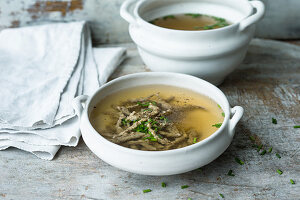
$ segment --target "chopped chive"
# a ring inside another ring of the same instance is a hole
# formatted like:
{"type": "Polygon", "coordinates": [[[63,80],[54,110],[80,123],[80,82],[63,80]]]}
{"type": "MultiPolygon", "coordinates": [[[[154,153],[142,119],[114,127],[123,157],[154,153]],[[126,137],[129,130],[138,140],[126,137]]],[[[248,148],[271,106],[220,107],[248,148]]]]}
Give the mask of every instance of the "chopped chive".
{"type": "Polygon", "coordinates": [[[144,192],[142,193],[147,193],[153,191],[150,189],[146,189],[142,191],[144,192]]]}
{"type": "Polygon", "coordinates": [[[165,188],[166,187],[166,183],[164,181],[163,183],[162,181],[161,186],[165,188]]]}
{"type": "Polygon", "coordinates": [[[298,126],[294,126],[294,128],[300,128],[300,125],[296,125],[298,126]]]}
{"type": "Polygon", "coordinates": [[[255,141],[255,140],[254,136],[249,136],[250,140],[255,141]]]}
{"type": "Polygon", "coordinates": [[[188,198],[188,200],[192,200],[192,198],[188,198]]]}
{"type": "Polygon", "coordinates": [[[276,152],[276,158],[277,156],[280,160],[281,156],[277,153],[276,152]]]}
{"type": "Polygon", "coordinates": [[[279,175],[281,175],[283,172],[279,169],[276,170],[279,175]]]}
{"type": "Polygon", "coordinates": [[[185,16],[190,16],[194,18],[196,18],[203,15],[199,14],[191,13],[186,13],[188,14],[185,14],[185,16]]]}
{"type": "Polygon", "coordinates": [[[262,144],[258,146],[257,152],[259,152],[263,146],[262,144]]]}
{"type": "Polygon", "coordinates": [[[185,185],[181,186],[181,189],[184,189],[190,187],[188,185],[185,185]]]}
{"type": "Polygon", "coordinates": [[[274,118],[272,118],[272,122],[273,124],[277,124],[277,120],[274,118]]]}
{"type": "Polygon", "coordinates": [[[154,141],[156,142],[158,140],[156,138],[152,138],[149,140],[154,141]]]}
{"type": "Polygon", "coordinates": [[[268,153],[271,153],[272,152],[272,148],[271,146],[268,150],[268,153]]]}
{"type": "Polygon", "coordinates": [[[295,181],[291,179],[290,178],[290,182],[291,184],[295,184],[295,181]]]}
{"type": "Polygon", "coordinates": [[[175,16],[173,15],[169,15],[162,18],[165,20],[166,20],[170,18],[171,19],[175,19],[175,16]]]}
{"type": "Polygon", "coordinates": [[[221,110],[221,107],[218,103],[217,105],[221,110]]]}
{"type": "Polygon", "coordinates": [[[223,112],[222,111],[222,116],[225,117],[225,113],[223,112]]]}
{"type": "Polygon", "coordinates": [[[222,123],[219,123],[212,125],[212,127],[220,128],[222,125],[222,123]]]}
{"type": "Polygon", "coordinates": [[[233,170],[229,170],[227,174],[229,176],[235,176],[235,174],[233,174],[233,170]]]}
{"type": "Polygon", "coordinates": [[[238,158],[236,157],[235,156],[235,160],[238,164],[243,165],[244,165],[244,162],[238,158]]]}
{"type": "Polygon", "coordinates": [[[223,194],[220,193],[219,196],[222,196],[220,197],[225,198],[223,194]]]}
{"type": "Polygon", "coordinates": [[[260,154],[260,155],[264,155],[266,152],[266,150],[263,150],[260,154]]]}
{"type": "Polygon", "coordinates": [[[196,137],[193,139],[193,143],[197,143],[197,139],[196,137]]]}

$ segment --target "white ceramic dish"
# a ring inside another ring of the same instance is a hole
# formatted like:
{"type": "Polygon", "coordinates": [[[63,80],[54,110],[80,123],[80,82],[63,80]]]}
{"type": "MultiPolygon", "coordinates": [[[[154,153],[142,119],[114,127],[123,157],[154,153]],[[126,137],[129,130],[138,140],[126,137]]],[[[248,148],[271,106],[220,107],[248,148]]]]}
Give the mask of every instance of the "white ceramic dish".
{"type": "Polygon", "coordinates": [[[121,16],[130,23],[129,32],[132,39],[137,45],[140,54],[145,64],[153,71],[160,71],[177,72],[189,74],[200,77],[216,85],[222,83],[225,77],[230,73],[241,63],[245,56],[247,48],[255,30],[254,24],[262,18],[264,13],[264,4],[259,1],[237,0],[139,0],[126,0],[122,5],[120,12],[121,16]],[[183,13],[200,13],[224,18],[233,23],[232,25],[223,28],[201,31],[188,31],[168,29],[156,26],[147,22],[157,18],[172,14],[181,14],[183,13]],[[254,7],[256,11],[254,14],[254,7]]]}
{"type": "Polygon", "coordinates": [[[75,110],[80,119],[80,127],[83,138],[86,144],[99,158],[113,166],[130,172],[147,175],[169,175],[183,173],[200,167],[207,164],[215,159],[224,152],[231,142],[235,131],[235,127],[237,123],[243,115],[243,108],[239,106],[231,108],[224,94],[218,88],[204,80],[188,75],[176,73],[160,72],[150,72],[146,73],[138,73],[121,77],[114,80],[102,86],[90,97],[84,95],[75,98],[73,104],[75,110]],[[224,121],[222,125],[217,131],[207,138],[195,144],[179,149],[164,151],[143,151],[126,148],[113,143],[107,140],[98,133],[92,126],[89,119],[89,116],[94,106],[98,103],[105,97],[120,90],[137,86],[148,85],[154,84],[160,84],[173,86],[190,89],[194,91],[208,96],[220,105],[225,113],[224,121]],[[85,104],[84,109],[81,103],[85,104]]]}

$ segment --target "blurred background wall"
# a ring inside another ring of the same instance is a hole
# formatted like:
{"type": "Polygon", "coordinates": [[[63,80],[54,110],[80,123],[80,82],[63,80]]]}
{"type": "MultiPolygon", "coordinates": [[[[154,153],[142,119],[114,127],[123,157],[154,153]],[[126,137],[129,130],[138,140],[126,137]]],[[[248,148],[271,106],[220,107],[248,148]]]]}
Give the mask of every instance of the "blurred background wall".
{"type": "MultiPolygon", "coordinates": [[[[123,0],[38,0],[0,0],[0,30],[9,27],[17,27],[61,21],[88,20],[90,23],[92,29],[93,43],[95,44],[112,43],[125,43],[131,41],[128,34],[128,24],[119,15],[119,9],[123,0]]],[[[266,7],[266,14],[263,20],[258,25],[256,35],[258,37],[273,39],[300,39],[300,0],[264,0],[266,7]]]]}

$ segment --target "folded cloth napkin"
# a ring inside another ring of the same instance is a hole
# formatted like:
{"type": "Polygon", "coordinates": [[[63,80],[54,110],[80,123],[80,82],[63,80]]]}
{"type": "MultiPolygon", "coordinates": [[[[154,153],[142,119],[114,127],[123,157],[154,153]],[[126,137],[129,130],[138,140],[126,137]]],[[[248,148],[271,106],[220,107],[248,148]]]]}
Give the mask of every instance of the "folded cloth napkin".
{"type": "Polygon", "coordinates": [[[30,152],[43,159],[52,160],[61,145],[70,146],[76,146],[80,137],[79,124],[71,105],[71,101],[75,96],[83,94],[92,94],[98,87],[106,82],[108,78],[125,57],[125,49],[117,47],[115,48],[92,48],[89,28],[83,20],[82,22],[60,23],[14,29],[6,29],[0,32],[0,86],[1,90],[0,95],[1,102],[0,107],[0,151],[10,147],[15,147],[30,152]]]}

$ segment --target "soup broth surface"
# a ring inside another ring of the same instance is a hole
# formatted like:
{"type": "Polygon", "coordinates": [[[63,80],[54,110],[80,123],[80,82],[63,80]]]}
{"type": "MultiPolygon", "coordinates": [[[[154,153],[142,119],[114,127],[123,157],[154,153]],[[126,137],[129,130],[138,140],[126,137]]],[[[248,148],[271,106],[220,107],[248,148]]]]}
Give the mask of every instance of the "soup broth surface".
{"type": "Polygon", "coordinates": [[[90,120],[93,126],[102,136],[111,141],[125,147],[142,150],[160,151],[179,148],[194,144],[208,137],[216,131],[217,131],[224,119],[224,114],[221,108],[212,100],[205,96],[189,90],[176,87],[161,85],[151,85],[147,86],[143,86],[122,90],[106,97],[95,106],[90,115],[90,120]],[[131,131],[125,131],[131,128],[131,131]]]}
{"type": "Polygon", "coordinates": [[[207,30],[221,28],[230,25],[230,23],[226,20],[222,18],[211,16],[201,14],[193,13],[189,13],[185,14],[170,15],[154,19],[149,22],[153,24],[164,28],[180,30],[194,30],[192,31],[207,30]]]}

